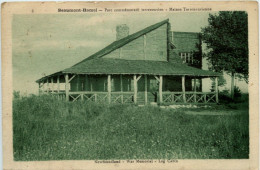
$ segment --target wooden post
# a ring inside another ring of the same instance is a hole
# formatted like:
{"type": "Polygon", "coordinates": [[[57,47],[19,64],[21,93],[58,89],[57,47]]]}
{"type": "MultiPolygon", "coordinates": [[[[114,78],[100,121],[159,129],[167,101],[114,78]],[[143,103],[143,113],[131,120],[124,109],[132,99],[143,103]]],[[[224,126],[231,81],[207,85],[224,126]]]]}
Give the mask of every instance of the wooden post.
{"type": "Polygon", "coordinates": [[[65,91],[66,97],[66,101],[69,101],[69,78],[67,73],[65,76],[65,91]]]}
{"type": "Polygon", "coordinates": [[[84,91],[89,91],[89,83],[88,76],[89,75],[85,74],[84,87],[84,91]]]}
{"type": "Polygon", "coordinates": [[[59,94],[60,90],[60,76],[58,74],[57,79],[57,91],[59,94]]]}
{"type": "Polygon", "coordinates": [[[42,89],[43,93],[45,93],[45,83],[43,79],[42,84],[43,82],[42,89]]]}
{"type": "Polygon", "coordinates": [[[76,87],[76,91],[80,91],[79,88],[79,83],[80,85],[79,81],[80,83],[79,79],[79,75],[77,75],[77,81],[76,79],[77,84],[76,87]]]}
{"type": "Polygon", "coordinates": [[[195,77],[194,82],[194,92],[196,92],[197,91],[196,86],[197,79],[195,77]]]}
{"type": "Polygon", "coordinates": [[[196,77],[194,80],[194,102],[196,103],[197,102],[196,93],[197,90],[196,89],[197,85],[196,87],[196,77]]]}
{"type": "Polygon", "coordinates": [[[84,99],[84,97],[82,93],[81,95],[81,101],[85,100],[84,99]]]}
{"type": "Polygon", "coordinates": [[[144,33],[144,39],[143,46],[144,58],[146,61],[146,35],[144,33]]]}
{"type": "Polygon", "coordinates": [[[159,89],[160,103],[162,103],[163,102],[162,93],[163,80],[163,76],[160,75],[159,89]]]}
{"type": "Polygon", "coordinates": [[[215,77],[215,91],[216,99],[216,103],[220,102],[219,101],[218,96],[218,77],[215,77]]]}
{"type": "Polygon", "coordinates": [[[185,76],[182,76],[182,85],[183,99],[184,103],[186,103],[186,99],[185,88],[185,76]]]}
{"type": "Polygon", "coordinates": [[[135,74],[134,77],[134,103],[137,104],[137,79],[135,74]]]}
{"type": "Polygon", "coordinates": [[[144,75],[145,81],[145,104],[149,103],[148,102],[147,88],[147,75],[144,75]]]}
{"type": "Polygon", "coordinates": [[[108,102],[110,105],[111,101],[111,75],[108,75],[108,81],[107,85],[108,95],[108,102]]]}
{"type": "Polygon", "coordinates": [[[53,77],[51,77],[51,90],[53,94],[54,92],[54,86],[53,77]]]}
{"type": "Polygon", "coordinates": [[[120,75],[120,82],[121,96],[121,102],[123,105],[123,82],[122,75],[120,75]]]}
{"type": "Polygon", "coordinates": [[[40,96],[41,92],[41,82],[38,82],[39,87],[38,91],[39,90],[38,92],[40,96]]]}
{"type": "Polygon", "coordinates": [[[95,92],[94,97],[95,103],[97,100],[97,94],[95,92]]]}
{"type": "Polygon", "coordinates": [[[89,78],[90,86],[90,90],[92,93],[93,89],[93,77],[91,75],[92,78],[87,77],[89,78]]]}
{"type": "Polygon", "coordinates": [[[49,94],[49,79],[47,77],[47,94],[49,94]]]}

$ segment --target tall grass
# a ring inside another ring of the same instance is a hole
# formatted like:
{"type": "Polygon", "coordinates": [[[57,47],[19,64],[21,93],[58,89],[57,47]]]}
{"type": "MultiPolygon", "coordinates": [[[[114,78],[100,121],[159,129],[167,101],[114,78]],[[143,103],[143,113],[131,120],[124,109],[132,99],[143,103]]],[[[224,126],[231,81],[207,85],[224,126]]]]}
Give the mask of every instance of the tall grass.
{"type": "Polygon", "coordinates": [[[248,108],[241,114],[234,115],[230,116],[190,115],[185,114],[185,110],[173,110],[150,106],[140,107],[132,105],[111,105],[83,102],[67,102],[58,100],[49,96],[30,96],[13,100],[13,137],[14,159],[23,161],[34,160],[48,160],[115,159],[191,159],[248,158],[249,148],[248,108]]]}

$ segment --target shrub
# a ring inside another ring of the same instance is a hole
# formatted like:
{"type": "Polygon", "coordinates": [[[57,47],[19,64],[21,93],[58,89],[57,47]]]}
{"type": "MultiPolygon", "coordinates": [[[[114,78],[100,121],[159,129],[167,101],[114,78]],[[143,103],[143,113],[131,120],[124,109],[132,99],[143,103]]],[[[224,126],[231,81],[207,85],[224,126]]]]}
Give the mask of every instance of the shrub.
{"type": "Polygon", "coordinates": [[[219,93],[219,101],[222,103],[228,103],[233,102],[233,101],[230,96],[229,91],[230,90],[224,90],[220,92],[219,93]]]}
{"type": "Polygon", "coordinates": [[[225,103],[230,103],[234,102],[237,103],[241,102],[245,102],[249,99],[245,97],[247,96],[246,95],[242,95],[241,90],[240,91],[239,87],[235,86],[234,89],[234,100],[231,99],[229,90],[224,90],[219,93],[219,96],[220,102],[225,103]]]}
{"type": "Polygon", "coordinates": [[[237,99],[241,99],[241,89],[240,91],[239,87],[235,86],[234,89],[234,98],[237,99]]]}

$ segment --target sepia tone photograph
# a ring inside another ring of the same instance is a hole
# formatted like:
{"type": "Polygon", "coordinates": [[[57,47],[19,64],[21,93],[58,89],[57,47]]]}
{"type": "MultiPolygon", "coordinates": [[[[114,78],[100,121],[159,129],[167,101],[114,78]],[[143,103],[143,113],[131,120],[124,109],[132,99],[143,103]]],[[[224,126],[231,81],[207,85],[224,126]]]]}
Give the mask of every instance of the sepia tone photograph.
{"type": "Polygon", "coordinates": [[[228,160],[233,159],[250,160],[250,115],[249,108],[250,102],[249,45],[249,15],[247,10],[212,10],[212,6],[191,8],[161,6],[157,8],[125,6],[114,8],[109,5],[102,8],[92,4],[92,8],[56,8],[56,13],[36,13],[35,9],[31,9],[30,13],[12,15],[10,35],[12,43],[11,50],[12,120],[12,156],[14,162],[78,160],[92,160],[95,164],[146,163],[177,163],[181,160],[213,160],[217,159],[228,160]]]}

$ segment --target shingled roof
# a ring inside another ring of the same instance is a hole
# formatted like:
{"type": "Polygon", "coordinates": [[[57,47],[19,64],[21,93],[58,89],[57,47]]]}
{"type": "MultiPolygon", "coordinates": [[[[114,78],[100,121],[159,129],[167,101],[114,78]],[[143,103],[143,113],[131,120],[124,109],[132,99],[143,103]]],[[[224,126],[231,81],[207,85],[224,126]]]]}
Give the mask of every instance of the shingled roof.
{"type": "Polygon", "coordinates": [[[204,70],[189,66],[185,64],[176,63],[164,61],[141,60],[132,60],[116,59],[100,58],[96,58],[98,59],[87,60],[83,62],[79,65],[75,65],[71,67],[56,73],[49,75],[38,80],[35,82],[38,82],[45,79],[45,78],[59,75],[68,73],[69,74],[136,74],[157,75],[174,75],[176,76],[181,75],[197,77],[207,77],[220,76],[221,74],[215,72],[204,70]]]}
{"type": "Polygon", "coordinates": [[[199,76],[206,76],[204,77],[213,76],[217,76],[220,74],[210,71],[203,70],[193,67],[187,66],[186,64],[182,64],[164,61],[141,60],[132,60],[116,59],[100,58],[89,60],[84,62],[79,65],[76,65],[62,71],[64,73],[85,74],[83,73],[94,74],[140,74],[163,75],[176,75],[199,76]]]}

